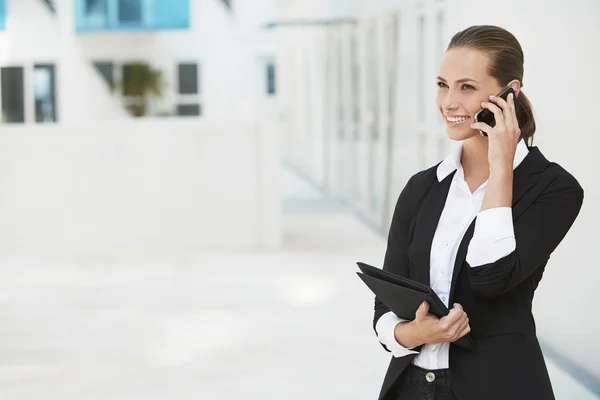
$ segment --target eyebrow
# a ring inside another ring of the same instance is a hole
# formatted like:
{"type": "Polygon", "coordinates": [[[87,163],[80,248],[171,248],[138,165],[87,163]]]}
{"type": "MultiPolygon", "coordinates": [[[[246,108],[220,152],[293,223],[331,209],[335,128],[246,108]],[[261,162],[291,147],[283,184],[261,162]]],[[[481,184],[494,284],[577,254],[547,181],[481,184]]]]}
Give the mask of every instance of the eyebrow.
{"type": "MultiPolygon", "coordinates": [[[[479,82],[471,78],[463,78],[456,81],[457,83],[470,82],[468,81],[474,82],[479,84],[479,82]]],[[[446,83],[447,81],[443,78],[440,76],[439,75],[437,79],[441,81],[446,83]]]]}

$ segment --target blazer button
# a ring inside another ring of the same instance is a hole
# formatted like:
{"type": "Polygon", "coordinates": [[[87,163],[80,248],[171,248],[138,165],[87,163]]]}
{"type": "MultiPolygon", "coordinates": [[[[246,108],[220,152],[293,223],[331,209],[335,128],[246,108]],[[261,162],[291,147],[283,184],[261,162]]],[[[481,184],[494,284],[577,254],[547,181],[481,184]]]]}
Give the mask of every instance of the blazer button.
{"type": "Polygon", "coordinates": [[[426,380],[431,383],[434,382],[435,378],[435,374],[432,372],[428,372],[426,375],[426,380]]]}

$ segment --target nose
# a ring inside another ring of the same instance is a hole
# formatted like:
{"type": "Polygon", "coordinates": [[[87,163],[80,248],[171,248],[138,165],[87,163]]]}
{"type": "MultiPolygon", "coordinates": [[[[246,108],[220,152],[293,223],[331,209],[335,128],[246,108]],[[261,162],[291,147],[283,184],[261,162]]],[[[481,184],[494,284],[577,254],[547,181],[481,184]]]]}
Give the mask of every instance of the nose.
{"type": "Polygon", "coordinates": [[[448,90],[442,100],[442,108],[444,111],[449,110],[454,110],[458,108],[458,103],[455,98],[453,90],[448,90]]]}

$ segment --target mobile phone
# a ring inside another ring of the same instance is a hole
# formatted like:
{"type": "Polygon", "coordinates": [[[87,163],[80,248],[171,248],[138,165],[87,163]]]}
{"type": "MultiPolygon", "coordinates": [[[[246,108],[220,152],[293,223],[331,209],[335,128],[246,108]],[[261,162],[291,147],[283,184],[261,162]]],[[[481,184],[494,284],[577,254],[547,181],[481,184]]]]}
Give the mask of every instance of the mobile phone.
{"type": "MultiPolygon", "coordinates": [[[[493,128],[496,124],[495,118],[493,113],[489,109],[483,108],[474,115],[474,120],[477,122],[482,122],[488,125],[493,128]]],[[[519,106],[517,98],[514,91],[512,87],[508,87],[499,93],[496,97],[500,97],[506,101],[509,94],[513,92],[515,107],[515,111],[518,112],[519,106]]],[[[487,133],[481,130],[480,131],[481,136],[487,136],[487,133]]]]}

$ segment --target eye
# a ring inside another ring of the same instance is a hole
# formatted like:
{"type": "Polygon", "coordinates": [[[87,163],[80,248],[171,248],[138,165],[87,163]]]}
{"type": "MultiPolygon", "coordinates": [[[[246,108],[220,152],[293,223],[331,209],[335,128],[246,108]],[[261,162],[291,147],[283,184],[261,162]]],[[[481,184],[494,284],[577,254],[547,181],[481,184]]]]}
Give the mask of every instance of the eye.
{"type": "Polygon", "coordinates": [[[461,88],[464,90],[475,90],[475,87],[471,85],[467,84],[463,84],[461,88]]]}
{"type": "Polygon", "coordinates": [[[447,85],[444,83],[440,81],[438,81],[437,84],[438,87],[441,88],[447,88],[447,85]]]}

